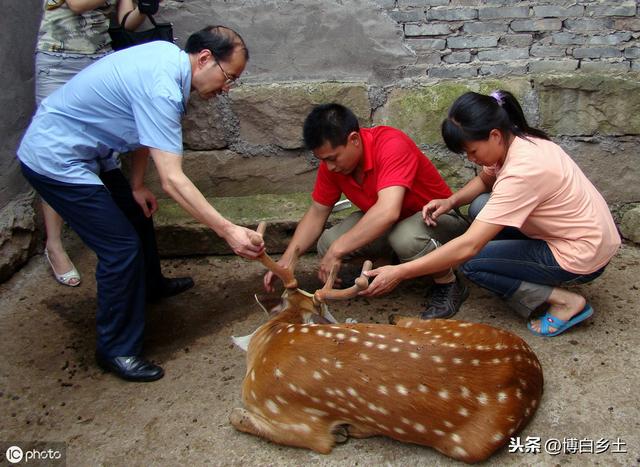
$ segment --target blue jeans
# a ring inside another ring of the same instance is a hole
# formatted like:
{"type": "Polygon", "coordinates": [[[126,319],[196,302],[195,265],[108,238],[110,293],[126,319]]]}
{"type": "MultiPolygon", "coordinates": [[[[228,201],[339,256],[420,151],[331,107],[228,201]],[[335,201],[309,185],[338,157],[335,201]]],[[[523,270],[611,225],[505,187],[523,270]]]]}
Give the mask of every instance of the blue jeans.
{"type": "MultiPolygon", "coordinates": [[[[524,318],[528,318],[535,309],[546,302],[554,287],[580,284],[592,281],[603,273],[606,266],[592,273],[584,275],[572,273],[559,266],[546,241],[528,238],[515,228],[505,228],[495,239],[491,241],[475,256],[460,266],[459,270],[474,283],[493,292],[502,298],[524,318]]],[[[488,194],[481,194],[472,204],[469,210],[470,217],[474,219],[489,198],[488,194]]]]}

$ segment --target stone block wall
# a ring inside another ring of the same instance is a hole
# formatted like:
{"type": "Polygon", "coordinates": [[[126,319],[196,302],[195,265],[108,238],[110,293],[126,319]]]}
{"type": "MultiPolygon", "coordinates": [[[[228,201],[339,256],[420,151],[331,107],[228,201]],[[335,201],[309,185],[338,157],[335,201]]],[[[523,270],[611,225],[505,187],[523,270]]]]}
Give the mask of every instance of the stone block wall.
{"type": "Polygon", "coordinates": [[[378,2],[402,28],[406,43],[419,59],[419,63],[411,67],[415,75],[425,74],[434,78],[462,78],[497,75],[523,75],[531,73],[580,71],[618,73],[640,70],[640,21],[637,2],[633,0],[610,1],[594,0],[579,1],[455,0],[408,0],[384,1],[378,2]]]}

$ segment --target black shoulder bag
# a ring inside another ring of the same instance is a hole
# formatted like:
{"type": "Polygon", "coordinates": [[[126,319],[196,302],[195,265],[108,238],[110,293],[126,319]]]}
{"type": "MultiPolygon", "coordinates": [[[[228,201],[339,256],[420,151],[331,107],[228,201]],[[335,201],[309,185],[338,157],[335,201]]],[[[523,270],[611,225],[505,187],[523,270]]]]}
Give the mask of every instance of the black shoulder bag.
{"type": "Polygon", "coordinates": [[[156,23],[152,15],[147,15],[154,27],[144,31],[127,31],[124,26],[128,17],[132,11],[130,11],[124,17],[121,24],[109,27],[108,31],[111,38],[111,45],[113,50],[121,50],[133,46],[138,45],[157,40],[162,40],[174,43],[172,23],[156,23]]]}

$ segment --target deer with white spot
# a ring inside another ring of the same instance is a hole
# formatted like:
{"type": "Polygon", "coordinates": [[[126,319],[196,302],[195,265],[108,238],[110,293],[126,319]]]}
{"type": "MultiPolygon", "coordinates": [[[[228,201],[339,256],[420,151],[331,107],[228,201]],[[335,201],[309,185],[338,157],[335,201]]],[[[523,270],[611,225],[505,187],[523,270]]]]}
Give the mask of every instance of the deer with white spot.
{"type": "Polygon", "coordinates": [[[320,453],[329,453],[336,442],[344,442],[349,436],[360,438],[382,435],[404,442],[429,446],[452,458],[469,463],[484,461],[528,423],[538,406],[542,395],[543,375],[539,360],[526,342],[514,334],[488,325],[452,320],[421,320],[401,317],[394,325],[370,324],[337,324],[327,312],[325,300],[353,297],[368,284],[363,275],[350,290],[333,290],[334,271],[324,287],[312,295],[297,288],[292,264],[287,268],[278,267],[265,253],[261,261],[282,279],[286,286],[280,306],[272,310],[272,318],[249,336],[233,340],[247,351],[247,370],[242,389],[242,398],[246,409],[234,408],[229,419],[236,429],[285,445],[308,448],[320,453]]]}

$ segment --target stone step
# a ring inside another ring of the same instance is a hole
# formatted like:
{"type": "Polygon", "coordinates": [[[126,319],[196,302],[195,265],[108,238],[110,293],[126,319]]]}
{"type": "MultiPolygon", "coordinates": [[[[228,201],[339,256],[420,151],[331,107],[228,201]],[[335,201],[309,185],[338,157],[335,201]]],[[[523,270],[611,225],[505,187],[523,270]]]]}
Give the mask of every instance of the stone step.
{"type": "MultiPolygon", "coordinates": [[[[265,234],[266,248],[270,255],[284,252],[299,222],[311,203],[310,193],[294,193],[290,194],[262,194],[250,196],[206,198],[224,217],[237,224],[254,230],[260,221],[267,221],[267,229],[265,234]]],[[[233,254],[227,244],[210,229],[194,219],[174,201],[170,199],[158,199],[159,209],[154,215],[159,252],[162,257],[206,255],[222,255],[233,254]]],[[[332,214],[329,219],[328,226],[345,217],[356,209],[350,208],[332,214]]]]}

